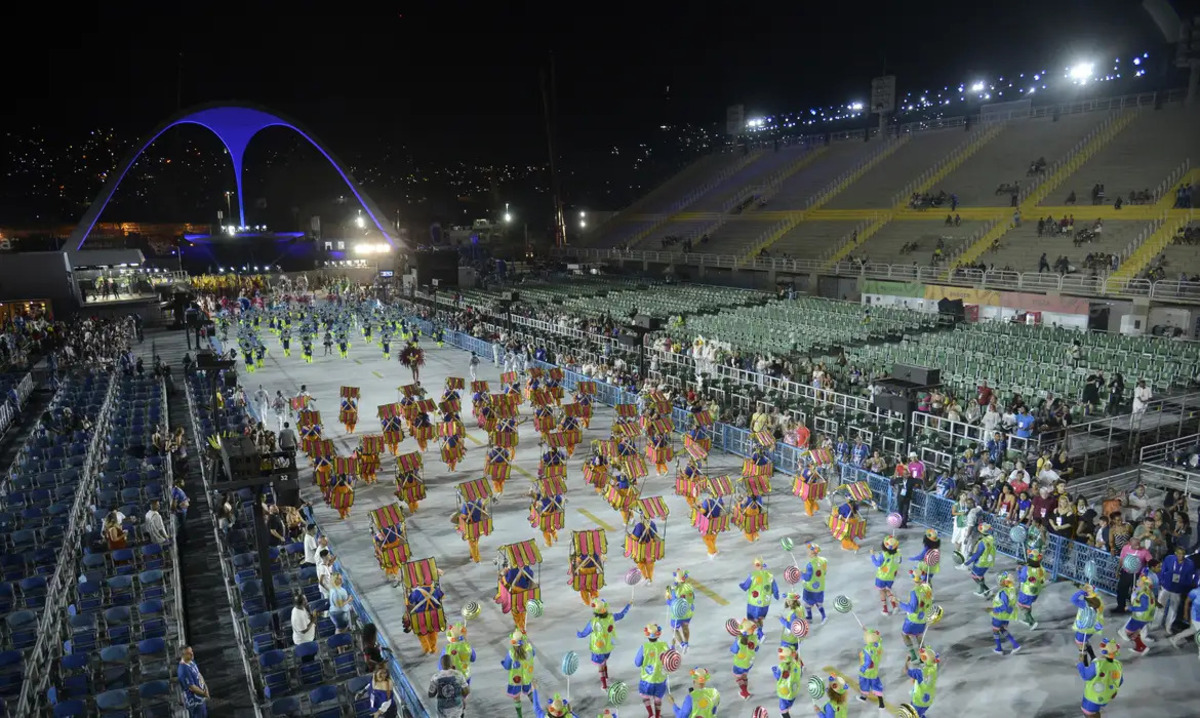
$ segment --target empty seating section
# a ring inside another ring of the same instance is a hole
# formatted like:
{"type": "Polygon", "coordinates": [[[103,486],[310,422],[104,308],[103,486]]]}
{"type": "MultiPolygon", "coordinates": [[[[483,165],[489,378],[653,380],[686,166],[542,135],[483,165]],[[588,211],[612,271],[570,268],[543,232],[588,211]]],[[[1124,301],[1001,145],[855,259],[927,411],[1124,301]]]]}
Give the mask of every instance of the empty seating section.
{"type": "MultiPolygon", "coordinates": [[[[270,576],[261,576],[255,540],[254,489],[241,489],[231,501],[236,505],[234,528],[219,533],[222,568],[232,584],[231,593],[243,655],[251,673],[263,715],[274,717],[366,718],[372,715],[369,702],[360,692],[370,680],[361,652],[356,649],[352,633],[337,633],[327,613],[317,619],[315,641],[293,645],[291,623],[292,593],[303,592],[313,611],[328,611],[328,600],[322,597],[317,581],[315,566],[303,565],[304,553],[302,542],[270,548],[270,576]],[[270,580],[276,601],[268,606],[263,587],[270,580]]],[[[210,410],[195,401],[191,402],[198,440],[215,434],[217,428],[210,410]]],[[[245,408],[226,405],[221,418],[221,430],[241,433],[248,420],[245,408]]],[[[204,373],[196,372],[188,379],[191,398],[209,395],[204,373]]]]}
{"type": "Polygon", "coordinates": [[[788,165],[802,159],[809,150],[806,146],[791,146],[774,151],[770,150],[759,152],[754,160],[685,208],[689,211],[720,212],[728,211],[742,201],[752,196],[763,189],[774,173],[781,171],[788,165]]]}
{"type": "Polygon", "coordinates": [[[646,214],[679,211],[678,202],[702,189],[723,173],[737,166],[744,158],[738,153],[727,152],[704,156],[630,206],[629,212],[646,214]]]}
{"type": "Polygon", "coordinates": [[[1155,190],[1186,158],[1200,159],[1200,132],[1195,131],[1200,124],[1200,111],[1171,104],[1160,110],[1145,110],[1127,127],[1083,164],[1040,204],[1047,206],[1063,206],[1072,190],[1076,193],[1077,205],[1091,205],[1091,190],[1097,183],[1105,186],[1105,203],[1111,205],[1119,195],[1127,203],[1131,191],[1155,190]]]}
{"type": "Polygon", "coordinates": [[[824,154],[810,165],[787,178],[771,198],[765,210],[776,210],[805,209],[807,201],[841,175],[853,169],[881,146],[879,142],[864,142],[859,139],[831,143],[824,154]]]}
{"type": "Polygon", "coordinates": [[[693,246],[693,251],[739,256],[750,250],[775,223],[760,221],[731,221],[725,223],[713,231],[708,242],[701,246],[693,246]]]}
{"type": "Polygon", "coordinates": [[[1060,396],[1077,397],[1087,374],[1099,368],[1112,376],[1120,372],[1130,387],[1138,379],[1145,378],[1157,393],[1185,384],[1196,372],[1200,348],[1163,340],[1103,334],[1087,334],[1066,329],[998,323],[960,326],[952,332],[929,333],[908,337],[899,344],[885,344],[848,348],[847,353],[852,362],[867,366],[874,372],[887,372],[895,362],[940,367],[942,381],[956,396],[971,396],[982,379],[1001,392],[1016,392],[1026,396],[1044,396],[1048,391],[1060,396]],[[1071,367],[1066,360],[1066,350],[1077,339],[1084,344],[1084,358],[1079,367],[1071,367]]]}
{"type": "Polygon", "coordinates": [[[20,408],[25,404],[34,387],[31,374],[25,373],[12,372],[0,374],[0,437],[3,437],[7,430],[17,422],[20,408]]]}
{"type": "Polygon", "coordinates": [[[936,316],[909,310],[873,307],[868,314],[860,305],[805,297],[793,300],[768,302],[764,305],[730,309],[714,315],[689,316],[684,326],[667,329],[667,334],[687,345],[697,336],[729,345],[742,351],[783,355],[794,353],[824,353],[831,347],[895,338],[907,332],[934,326],[937,320],[936,316]]]}
{"type": "MultiPolygon", "coordinates": [[[[910,264],[916,262],[923,266],[930,266],[936,249],[941,241],[943,260],[953,256],[972,243],[985,229],[987,223],[962,220],[960,226],[946,225],[943,217],[942,221],[892,220],[868,239],[858,244],[851,254],[855,258],[878,264],[910,264]]],[[[942,210],[929,210],[931,215],[942,210]]]]}
{"type": "MultiPolygon", "coordinates": [[[[824,207],[828,209],[891,209],[893,197],[925,170],[929,169],[973,137],[973,133],[967,133],[960,129],[946,129],[914,133],[910,136],[909,141],[868,172],[832,198],[824,207]]],[[[932,191],[944,188],[948,193],[953,192],[953,188],[944,184],[932,191]]],[[[872,142],[879,149],[879,139],[872,142]]]]}
{"type": "Polygon", "coordinates": [[[1038,272],[1040,255],[1045,252],[1052,269],[1058,257],[1067,256],[1072,273],[1092,274],[1094,270],[1102,274],[1111,271],[1111,264],[1107,259],[1108,255],[1117,255],[1120,260],[1125,257],[1131,243],[1143,240],[1152,230],[1153,224],[1146,222],[1130,222],[1104,221],[1100,230],[1088,241],[1074,242],[1088,235],[1095,225],[1095,218],[1088,218],[1088,207],[1079,207],[1073,233],[1064,233],[1058,230],[1044,232],[1040,237],[1037,232],[1037,217],[1023,219],[1021,227],[1012,229],[1001,237],[998,248],[993,251],[986,251],[978,260],[996,269],[1020,272],[1038,272]],[[1094,258],[1090,263],[1086,261],[1089,254],[1094,258]]]}
{"type": "Polygon", "coordinates": [[[5,480],[0,521],[5,536],[2,563],[3,581],[0,585],[0,611],[4,619],[0,629],[0,698],[16,711],[24,676],[43,673],[48,642],[39,640],[45,619],[60,609],[61,595],[54,590],[71,579],[59,571],[61,563],[72,559],[76,549],[69,540],[76,511],[91,502],[91,496],[77,496],[93,450],[93,432],[101,430],[100,424],[89,430],[75,430],[65,410],[69,408],[75,417],[88,417],[101,423],[111,379],[104,373],[81,372],[67,377],[51,401],[50,407],[18,452],[5,480]]]}
{"type": "Polygon", "coordinates": [[[617,319],[643,314],[664,318],[698,312],[719,310],[728,307],[765,301],[769,296],[759,292],[721,287],[690,285],[643,285],[637,289],[623,287],[587,298],[565,298],[547,307],[552,310],[579,316],[596,317],[607,315],[617,319]]]}
{"type": "Polygon", "coordinates": [[[1152,266],[1160,266],[1168,279],[1183,276],[1190,278],[1200,274],[1200,245],[1187,243],[1187,241],[1195,241],[1193,237],[1200,237],[1200,223],[1191,223],[1175,235],[1175,239],[1160,254],[1156,261],[1152,262],[1152,266]]]}
{"type": "Polygon", "coordinates": [[[720,220],[711,218],[702,220],[674,220],[666,222],[651,232],[641,241],[637,244],[637,248],[649,251],[681,252],[684,250],[683,239],[693,239],[692,252],[704,252],[708,251],[719,252],[724,251],[710,243],[701,246],[699,239],[706,233],[720,225],[720,220]]]}
{"type": "Polygon", "coordinates": [[[941,183],[948,191],[957,194],[963,206],[1006,207],[1011,204],[1011,193],[996,191],[1002,184],[1018,186],[1023,193],[1040,183],[1043,174],[1029,175],[1030,165],[1041,157],[1045,159],[1047,172],[1059,161],[1065,159],[1068,153],[1106,118],[1103,112],[1061,116],[1056,120],[1049,118],[1040,118],[1009,121],[1004,131],[948,175],[941,183]]]}
{"type": "Polygon", "coordinates": [[[54,716],[131,715],[171,715],[181,701],[175,677],[179,653],[184,641],[177,560],[172,541],[161,543],[152,535],[144,518],[154,501],[159,501],[164,527],[171,533],[171,470],[169,457],[156,448],[153,439],[157,427],[166,432],[166,404],[162,382],[152,377],[121,376],[118,381],[111,417],[97,461],[97,487],[85,523],[80,553],[62,558],[73,563],[77,580],[70,586],[65,620],[54,637],[53,668],[46,697],[54,716]],[[123,538],[110,535],[113,525],[122,528],[123,538]]]}
{"type": "Polygon", "coordinates": [[[801,222],[786,232],[768,248],[773,257],[784,257],[792,259],[817,259],[827,256],[849,239],[856,229],[865,226],[865,222],[813,220],[801,222]]]}
{"type": "Polygon", "coordinates": [[[615,219],[609,227],[605,227],[598,240],[598,246],[609,247],[618,247],[634,243],[638,236],[654,227],[657,222],[652,219],[615,219]]]}

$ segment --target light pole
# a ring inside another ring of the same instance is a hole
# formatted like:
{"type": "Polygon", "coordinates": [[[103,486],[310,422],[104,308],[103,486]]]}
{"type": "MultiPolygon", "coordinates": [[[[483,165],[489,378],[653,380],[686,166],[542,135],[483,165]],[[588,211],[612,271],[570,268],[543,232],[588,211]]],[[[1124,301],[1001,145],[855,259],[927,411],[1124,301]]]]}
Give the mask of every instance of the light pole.
{"type": "Polygon", "coordinates": [[[231,191],[225,191],[224,194],[227,206],[226,216],[232,219],[231,206],[231,191]]]}

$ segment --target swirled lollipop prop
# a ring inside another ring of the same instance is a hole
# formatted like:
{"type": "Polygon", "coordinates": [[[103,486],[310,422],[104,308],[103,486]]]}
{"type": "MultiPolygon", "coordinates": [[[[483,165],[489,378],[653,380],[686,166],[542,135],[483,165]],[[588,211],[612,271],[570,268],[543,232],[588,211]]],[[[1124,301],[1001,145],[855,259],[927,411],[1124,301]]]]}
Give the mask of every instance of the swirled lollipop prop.
{"type": "Polygon", "coordinates": [[[901,527],[903,523],[903,518],[901,514],[893,512],[888,515],[886,519],[887,524],[892,530],[890,535],[894,536],[897,529],[901,527]]]}
{"type": "Polygon", "coordinates": [[[573,651],[568,651],[563,656],[561,661],[560,670],[567,680],[567,697],[570,701],[570,677],[578,670],[580,663],[579,657],[577,653],[573,651]]]}
{"type": "Polygon", "coordinates": [[[608,701],[611,706],[621,706],[627,701],[629,690],[628,686],[624,682],[618,681],[610,686],[607,692],[608,701]]]}
{"type": "Polygon", "coordinates": [[[815,703],[825,696],[825,681],[819,676],[814,676],[810,677],[807,683],[807,691],[811,700],[815,703]]]}
{"type": "Polygon", "coordinates": [[[529,617],[539,618],[543,615],[544,609],[544,603],[539,599],[530,599],[526,605],[526,611],[529,617]]]}
{"type": "Polygon", "coordinates": [[[634,598],[636,586],[642,579],[642,575],[639,569],[635,567],[631,568],[625,573],[624,578],[625,583],[631,587],[631,604],[634,598]]]}
{"type": "Polygon", "coordinates": [[[794,545],[793,540],[789,537],[783,537],[780,542],[784,551],[788,553],[792,560],[794,566],[798,566],[798,563],[793,553],[794,545]]]}
{"type": "Polygon", "coordinates": [[[802,575],[800,570],[796,565],[786,566],[783,576],[786,582],[792,585],[799,583],[802,575]]]}
{"type": "Polygon", "coordinates": [[[842,614],[848,614],[853,617],[861,628],[865,628],[861,621],[853,611],[853,603],[849,597],[845,595],[837,595],[834,600],[833,606],[835,611],[842,614]]]}
{"type": "Polygon", "coordinates": [[[1094,586],[1098,572],[1098,567],[1094,560],[1088,560],[1083,567],[1083,577],[1085,584],[1094,586]]]}
{"type": "Polygon", "coordinates": [[[945,615],[944,608],[940,605],[935,605],[931,611],[927,622],[926,629],[921,635],[921,639],[918,646],[918,651],[922,647],[931,628],[941,622],[945,615]]]}
{"type": "Polygon", "coordinates": [[[472,621],[479,617],[481,613],[481,607],[479,603],[475,601],[469,601],[461,608],[461,614],[465,620],[472,621]]]}
{"type": "Polygon", "coordinates": [[[668,695],[671,691],[670,686],[670,675],[679,670],[682,664],[682,656],[675,648],[670,648],[662,654],[661,659],[662,666],[667,674],[666,679],[666,687],[668,695]]]}
{"type": "Polygon", "coordinates": [[[1018,562],[1024,565],[1025,561],[1025,543],[1027,536],[1027,528],[1021,523],[1010,528],[1009,537],[1014,544],[1018,562]]]}

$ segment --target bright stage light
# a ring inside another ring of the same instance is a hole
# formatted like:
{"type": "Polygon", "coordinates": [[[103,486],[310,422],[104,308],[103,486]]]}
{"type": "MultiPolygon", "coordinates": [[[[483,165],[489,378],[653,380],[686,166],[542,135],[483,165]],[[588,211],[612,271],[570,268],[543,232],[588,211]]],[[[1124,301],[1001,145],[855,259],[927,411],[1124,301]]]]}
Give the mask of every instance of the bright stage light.
{"type": "Polygon", "coordinates": [[[1094,64],[1090,63],[1080,63],[1068,69],[1068,77],[1080,83],[1085,83],[1093,77],[1094,69],[1094,64]]]}

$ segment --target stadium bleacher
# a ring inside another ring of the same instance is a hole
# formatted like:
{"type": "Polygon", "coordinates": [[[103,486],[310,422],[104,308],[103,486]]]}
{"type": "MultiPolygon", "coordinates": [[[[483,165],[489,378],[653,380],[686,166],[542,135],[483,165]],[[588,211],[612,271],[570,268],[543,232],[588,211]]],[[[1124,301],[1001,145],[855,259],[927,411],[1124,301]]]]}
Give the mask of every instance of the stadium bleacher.
{"type": "Polygon", "coordinates": [[[907,143],[877,165],[868,173],[822,206],[829,209],[885,209],[892,207],[894,196],[905,188],[910,180],[951,154],[962,145],[974,139],[974,133],[967,133],[960,129],[941,129],[913,133],[907,143]]]}

